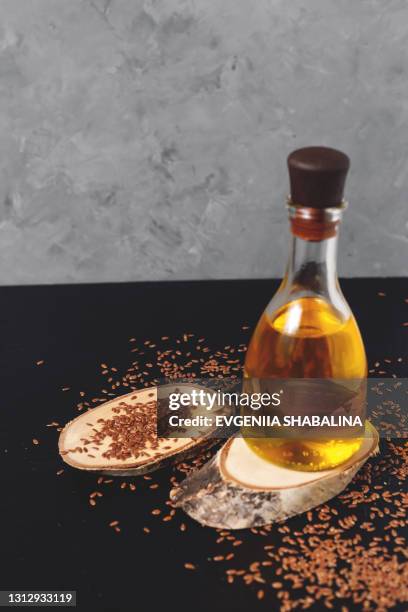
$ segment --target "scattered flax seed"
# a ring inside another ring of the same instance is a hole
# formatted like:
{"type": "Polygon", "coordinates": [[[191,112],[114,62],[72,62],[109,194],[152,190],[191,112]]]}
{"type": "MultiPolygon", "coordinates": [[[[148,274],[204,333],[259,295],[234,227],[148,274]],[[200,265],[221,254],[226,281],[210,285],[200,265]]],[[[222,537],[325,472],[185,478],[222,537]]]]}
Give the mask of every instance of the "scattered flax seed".
{"type": "MultiPolygon", "coordinates": [[[[408,444],[383,442],[386,451],[367,462],[344,494],[297,518],[295,527],[290,520],[284,524],[241,531],[238,539],[228,530],[214,530],[208,562],[220,561],[216,567],[224,571],[227,585],[243,584],[253,591],[253,598],[271,598],[270,609],[288,612],[309,609],[333,609],[345,612],[356,609],[386,611],[401,604],[407,598],[408,578],[406,572],[407,544],[404,532],[408,497],[403,488],[408,474],[408,444]],[[258,559],[249,565],[242,563],[242,558],[258,559]]],[[[163,378],[237,377],[241,375],[246,345],[242,343],[235,346],[223,342],[223,348],[215,350],[202,339],[186,332],[168,343],[156,346],[154,339],[128,349],[131,359],[137,358],[123,374],[119,373],[112,378],[108,365],[104,388],[111,385],[115,395],[149,386],[163,378]]],[[[154,523],[156,530],[165,529],[173,516],[170,501],[164,501],[166,510],[157,508],[156,494],[148,492],[160,486],[147,475],[144,493],[151,503],[148,513],[159,518],[154,523]]],[[[174,486],[191,471],[200,467],[213,455],[206,450],[197,458],[184,461],[173,468],[174,473],[168,476],[168,484],[174,486]]],[[[134,452],[120,434],[113,453],[134,452]]],[[[373,373],[390,361],[389,355],[379,355],[373,373]]],[[[133,413],[124,405],[115,416],[133,419],[133,413]]],[[[82,402],[82,409],[93,408],[95,403],[106,400],[106,395],[95,402],[82,402]]],[[[185,569],[196,569],[195,564],[186,562],[185,569]]],[[[186,522],[178,526],[181,533],[187,530],[186,522]]],[[[110,428],[122,427],[123,422],[114,422],[110,428]]],[[[150,527],[142,527],[145,534],[151,534],[150,527]]],[[[96,503],[100,496],[96,495],[88,501],[96,503]]],[[[111,479],[97,483],[101,486],[110,483],[111,479]]],[[[397,359],[406,364],[406,354],[397,359]]],[[[92,452],[94,440],[87,442],[92,452]]]]}
{"type": "Polygon", "coordinates": [[[382,292],[378,292],[377,295],[381,297],[386,297],[386,293],[382,292]]]}
{"type": "Polygon", "coordinates": [[[69,391],[70,389],[70,387],[62,387],[61,391],[62,390],[64,392],[69,391]]]}
{"type": "Polygon", "coordinates": [[[117,520],[113,520],[115,521],[111,521],[109,524],[110,527],[114,527],[118,525],[119,525],[119,521],[117,520]]]}
{"type": "Polygon", "coordinates": [[[64,469],[61,469],[56,472],[57,475],[61,475],[64,471],[64,469]]]}
{"type": "Polygon", "coordinates": [[[121,532],[121,528],[116,526],[115,528],[114,526],[114,530],[116,533],[120,533],[121,532]]]}
{"type": "Polygon", "coordinates": [[[40,366],[44,364],[46,362],[43,360],[38,360],[36,363],[37,366],[40,366]]]}
{"type": "Polygon", "coordinates": [[[34,439],[33,437],[32,442],[34,445],[39,445],[39,440],[35,438],[34,439]]]}

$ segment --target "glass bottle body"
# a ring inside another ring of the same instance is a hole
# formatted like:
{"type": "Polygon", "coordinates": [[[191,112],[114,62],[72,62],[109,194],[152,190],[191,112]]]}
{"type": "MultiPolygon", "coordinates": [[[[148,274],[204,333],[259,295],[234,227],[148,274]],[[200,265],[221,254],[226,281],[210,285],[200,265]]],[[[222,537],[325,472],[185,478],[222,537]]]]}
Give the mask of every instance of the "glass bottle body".
{"type": "MultiPolygon", "coordinates": [[[[294,236],[291,253],[286,273],[280,287],[260,319],[249,344],[245,362],[244,378],[270,379],[303,378],[363,380],[367,374],[367,365],[363,342],[355,319],[339,287],[336,272],[336,258],[337,234],[325,239],[310,241],[294,236]]],[[[246,442],[257,454],[274,463],[295,469],[311,471],[333,468],[351,457],[361,445],[362,437],[351,437],[346,439],[262,438],[246,437],[246,442]]]]}

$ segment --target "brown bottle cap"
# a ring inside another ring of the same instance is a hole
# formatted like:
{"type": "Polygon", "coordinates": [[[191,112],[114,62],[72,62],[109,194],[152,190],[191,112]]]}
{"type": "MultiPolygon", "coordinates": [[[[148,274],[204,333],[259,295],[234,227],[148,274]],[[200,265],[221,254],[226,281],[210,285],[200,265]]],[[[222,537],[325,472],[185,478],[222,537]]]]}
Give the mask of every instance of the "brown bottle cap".
{"type": "Polygon", "coordinates": [[[294,204],[311,208],[326,208],[339,206],[343,202],[344,185],[350,162],[349,157],[340,151],[331,148],[314,146],[299,149],[292,152],[287,159],[290,179],[291,200],[294,204]]]}

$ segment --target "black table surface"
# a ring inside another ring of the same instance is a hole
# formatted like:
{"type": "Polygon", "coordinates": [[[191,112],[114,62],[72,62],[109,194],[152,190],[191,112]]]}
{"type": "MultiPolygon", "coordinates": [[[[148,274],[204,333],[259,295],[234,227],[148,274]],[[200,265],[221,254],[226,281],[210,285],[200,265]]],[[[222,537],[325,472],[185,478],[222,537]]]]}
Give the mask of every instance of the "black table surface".
{"type": "MultiPolygon", "coordinates": [[[[101,363],[124,372],[148,339],[159,347],[166,342],[177,349],[176,339],[188,332],[204,339],[210,352],[247,342],[258,318],[278,285],[276,280],[169,282],[21,287],[0,288],[1,366],[3,383],[0,439],[1,475],[1,556],[0,589],[39,590],[76,590],[80,610],[225,610],[279,610],[279,580],[291,601],[311,593],[313,610],[325,607],[311,588],[320,578],[303,576],[303,586],[296,590],[289,579],[282,578],[277,560],[263,570],[264,583],[246,584],[242,576],[228,584],[226,567],[246,568],[265,554],[264,545],[283,546],[285,533],[276,525],[266,534],[244,532],[234,535],[244,542],[235,547],[214,530],[200,527],[179,510],[168,522],[152,514],[152,508],[166,509],[171,475],[182,476],[173,466],[151,474],[152,480],[132,477],[122,489],[123,478],[98,486],[97,477],[65,466],[57,453],[57,428],[45,426],[53,421],[63,424],[78,414],[77,403],[99,397],[106,380],[101,363]],[[89,503],[89,494],[96,489],[103,493],[93,508],[89,503]],[[234,558],[230,562],[213,560],[234,551],[234,558]],[[113,519],[120,520],[120,534],[108,525],[113,519]],[[185,563],[194,564],[196,571],[185,569],[185,563]]],[[[407,376],[407,279],[350,279],[340,285],[359,323],[367,351],[369,366],[387,375],[407,376]]],[[[398,497],[405,489],[403,461],[383,442],[380,457],[371,459],[363,479],[351,484],[364,496],[353,510],[358,519],[354,529],[362,533],[361,521],[371,521],[374,531],[365,532],[361,546],[367,549],[375,535],[400,564],[404,561],[403,548],[395,543],[395,534],[386,541],[384,537],[390,527],[381,494],[385,489],[398,497]],[[374,518],[370,513],[374,502],[368,498],[366,479],[381,492],[374,518]],[[390,458],[392,469],[378,468],[390,458]]],[[[304,515],[285,522],[291,533],[300,532],[311,519],[304,515]]],[[[347,596],[333,601],[333,609],[350,610],[363,608],[347,596]]],[[[402,593],[404,579],[400,570],[389,570],[396,589],[402,593]]],[[[327,504],[341,513],[351,514],[344,500],[334,499],[327,504]]],[[[362,579],[363,596],[376,599],[376,590],[362,579]]],[[[349,562],[337,558],[338,570],[357,571],[349,562]]],[[[400,593],[391,609],[404,609],[400,593]]],[[[373,550],[380,564],[384,564],[384,554],[373,550]]],[[[332,531],[325,532],[326,540],[336,539],[332,531]]],[[[114,393],[121,394],[130,390],[119,386],[114,393]]],[[[370,601],[370,609],[377,609],[378,602],[370,601]]],[[[137,356],[143,367],[144,356],[137,356]]]]}

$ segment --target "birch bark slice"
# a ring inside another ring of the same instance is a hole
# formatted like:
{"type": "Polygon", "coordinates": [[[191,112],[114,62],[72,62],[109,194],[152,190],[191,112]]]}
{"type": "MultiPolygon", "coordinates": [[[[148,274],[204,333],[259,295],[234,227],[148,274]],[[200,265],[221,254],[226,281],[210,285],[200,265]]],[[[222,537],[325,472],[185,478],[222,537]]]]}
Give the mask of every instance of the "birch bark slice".
{"type": "Polygon", "coordinates": [[[256,527],[284,520],[290,517],[304,512],[334,497],[344,490],[369,457],[378,450],[378,435],[374,427],[368,426],[366,436],[358,452],[348,461],[334,469],[318,472],[301,472],[273,465],[256,455],[247,445],[243,438],[231,438],[206,465],[186,478],[179,487],[172,490],[170,496],[175,506],[180,507],[191,517],[203,525],[223,529],[239,529],[256,527]]]}

